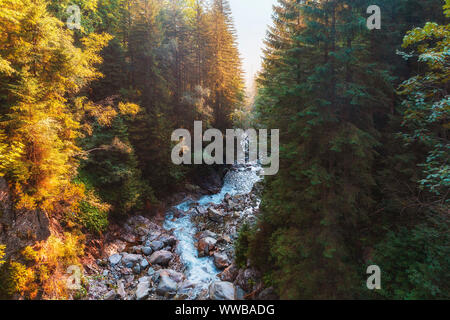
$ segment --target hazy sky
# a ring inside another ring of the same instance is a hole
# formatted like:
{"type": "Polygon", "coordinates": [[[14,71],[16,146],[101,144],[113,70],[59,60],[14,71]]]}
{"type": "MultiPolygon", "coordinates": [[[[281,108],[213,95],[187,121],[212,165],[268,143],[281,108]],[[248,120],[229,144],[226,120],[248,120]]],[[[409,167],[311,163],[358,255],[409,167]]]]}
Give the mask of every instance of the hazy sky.
{"type": "Polygon", "coordinates": [[[237,31],[240,52],[243,60],[243,67],[246,74],[246,80],[248,86],[258,70],[259,71],[261,64],[261,58],[263,45],[263,41],[265,37],[268,25],[271,25],[272,6],[277,3],[277,0],[230,0],[230,3],[234,20],[237,31]]]}

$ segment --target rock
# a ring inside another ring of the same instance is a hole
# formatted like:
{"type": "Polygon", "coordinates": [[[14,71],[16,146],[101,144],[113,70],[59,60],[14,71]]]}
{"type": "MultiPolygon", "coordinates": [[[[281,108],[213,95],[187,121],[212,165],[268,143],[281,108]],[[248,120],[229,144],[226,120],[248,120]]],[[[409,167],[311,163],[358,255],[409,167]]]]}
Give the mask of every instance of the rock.
{"type": "Polygon", "coordinates": [[[233,284],[233,283],[228,282],[219,281],[212,283],[209,288],[209,296],[210,300],[235,300],[235,288],[233,284]]]}
{"type": "Polygon", "coordinates": [[[104,300],[115,300],[116,296],[116,292],[113,290],[109,291],[104,297],[104,300]]]}
{"type": "Polygon", "coordinates": [[[171,269],[162,269],[158,271],[160,275],[161,276],[165,275],[170,277],[171,279],[177,283],[179,283],[183,281],[184,279],[184,275],[181,273],[171,269]]]}
{"type": "Polygon", "coordinates": [[[254,289],[254,284],[256,284],[258,280],[259,276],[259,273],[255,270],[250,268],[245,270],[240,270],[236,278],[235,282],[246,291],[251,293],[254,289]]]}
{"type": "Polygon", "coordinates": [[[131,233],[127,232],[128,233],[124,233],[120,235],[120,239],[126,242],[131,243],[135,243],[136,241],[136,236],[131,233]]]}
{"type": "Polygon", "coordinates": [[[160,241],[155,241],[151,242],[150,246],[153,251],[158,251],[162,249],[163,249],[164,245],[164,243],[160,241]]]}
{"type": "Polygon", "coordinates": [[[198,243],[198,248],[199,256],[201,257],[207,255],[209,255],[209,252],[214,249],[215,246],[217,241],[213,238],[209,237],[205,237],[207,238],[200,239],[198,243]]]}
{"type": "Polygon", "coordinates": [[[221,273],[219,274],[219,278],[223,281],[234,282],[238,274],[239,270],[234,263],[233,263],[221,273]]]}
{"type": "Polygon", "coordinates": [[[136,274],[140,274],[141,270],[141,268],[140,264],[136,264],[133,268],[133,272],[136,274]]]}
{"type": "Polygon", "coordinates": [[[119,296],[123,299],[125,299],[127,295],[125,290],[123,280],[120,280],[118,283],[118,287],[117,292],[119,296]]]}
{"type": "Polygon", "coordinates": [[[142,259],[140,263],[140,267],[143,269],[147,268],[149,265],[149,261],[148,263],[147,259],[142,259]]]}
{"type": "Polygon", "coordinates": [[[163,266],[168,265],[171,260],[173,259],[173,255],[171,252],[163,250],[161,250],[153,253],[150,258],[150,262],[152,265],[155,264],[161,265],[163,266]]]}
{"type": "Polygon", "coordinates": [[[177,288],[177,283],[174,281],[167,275],[162,274],[160,278],[160,281],[156,291],[159,295],[166,296],[167,294],[172,295],[176,294],[177,288]]]}
{"type": "Polygon", "coordinates": [[[133,272],[133,270],[129,268],[122,268],[120,271],[122,275],[131,275],[133,272]]]}
{"type": "Polygon", "coordinates": [[[213,256],[214,258],[214,262],[215,266],[219,269],[224,269],[228,267],[231,263],[227,255],[225,254],[215,252],[213,256]]]}
{"type": "MultiPolygon", "coordinates": [[[[33,245],[37,242],[45,240],[51,235],[50,228],[50,220],[45,212],[39,209],[33,210],[15,210],[10,189],[5,179],[0,176],[0,224],[1,228],[0,237],[0,243],[6,245],[3,260],[7,260],[14,255],[18,254],[21,250],[27,246],[33,245]]],[[[60,227],[55,224],[51,227],[60,227]]]]}
{"type": "Polygon", "coordinates": [[[143,282],[139,282],[137,287],[136,294],[136,299],[139,300],[143,300],[149,297],[150,282],[146,281],[143,282]]]}
{"type": "Polygon", "coordinates": [[[153,251],[151,247],[143,247],[141,250],[144,255],[149,256],[151,255],[153,251]]]}
{"type": "Polygon", "coordinates": [[[218,223],[223,223],[224,219],[224,214],[223,214],[219,211],[213,208],[208,208],[208,216],[211,221],[218,223]]]}
{"type": "Polygon", "coordinates": [[[111,266],[115,266],[115,265],[119,264],[122,259],[122,256],[119,254],[115,254],[111,256],[108,259],[111,266]]]}
{"type": "Polygon", "coordinates": [[[155,270],[151,267],[150,267],[147,273],[149,275],[147,276],[153,277],[155,273],[155,270]]]}
{"type": "Polygon", "coordinates": [[[217,239],[217,234],[215,234],[215,233],[208,230],[206,230],[199,233],[197,238],[200,239],[206,238],[209,237],[215,239],[217,239]]]}
{"type": "Polygon", "coordinates": [[[150,284],[151,278],[152,277],[145,276],[138,279],[138,281],[139,283],[144,282],[149,282],[150,284]]]}
{"type": "Polygon", "coordinates": [[[176,245],[177,241],[176,237],[172,236],[167,236],[160,238],[160,241],[162,241],[164,245],[164,246],[168,246],[172,247],[172,246],[176,245]]]}
{"type": "Polygon", "coordinates": [[[236,287],[236,300],[245,300],[245,292],[241,287],[237,286],[236,287]]]}
{"type": "Polygon", "coordinates": [[[126,243],[120,240],[116,240],[116,241],[106,244],[103,251],[108,256],[119,253],[125,250],[126,248],[126,243]]]}
{"type": "Polygon", "coordinates": [[[133,246],[130,251],[135,254],[140,254],[142,251],[142,246],[133,246]]]}
{"type": "Polygon", "coordinates": [[[196,286],[196,284],[188,280],[186,280],[180,284],[178,289],[178,293],[181,294],[187,294],[191,292],[196,286]]]}
{"type": "Polygon", "coordinates": [[[258,300],[277,300],[278,298],[275,292],[273,287],[271,287],[264,289],[258,296],[258,300]]]}
{"type": "Polygon", "coordinates": [[[137,263],[139,263],[143,256],[135,254],[123,253],[122,256],[122,263],[128,267],[129,264],[133,265],[137,263]]]}

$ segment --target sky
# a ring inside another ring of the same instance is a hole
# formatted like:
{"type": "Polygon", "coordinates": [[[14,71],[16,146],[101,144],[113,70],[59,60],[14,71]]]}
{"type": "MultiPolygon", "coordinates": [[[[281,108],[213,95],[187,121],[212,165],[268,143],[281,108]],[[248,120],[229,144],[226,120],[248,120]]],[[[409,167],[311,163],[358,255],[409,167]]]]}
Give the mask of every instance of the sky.
{"type": "Polygon", "coordinates": [[[271,25],[272,6],[277,3],[277,0],[230,0],[230,4],[238,36],[239,49],[243,63],[243,68],[245,73],[247,89],[251,87],[252,80],[261,67],[262,48],[264,47],[263,41],[265,37],[269,25],[271,25]]]}

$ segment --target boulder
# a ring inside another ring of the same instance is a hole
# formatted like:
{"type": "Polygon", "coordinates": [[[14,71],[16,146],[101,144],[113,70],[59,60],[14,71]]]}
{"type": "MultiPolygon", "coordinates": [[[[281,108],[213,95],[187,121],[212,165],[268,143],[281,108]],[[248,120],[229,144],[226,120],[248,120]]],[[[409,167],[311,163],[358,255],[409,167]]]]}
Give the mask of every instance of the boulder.
{"type": "Polygon", "coordinates": [[[218,223],[223,223],[225,214],[224,216],[220,211],[213,208],[208,208],[208,216],[211,221],[218,223]]]}
{"type": "Polygon", "coordinates": [[[122,259],[122,256],[119,254],[113,254],[115,255],[111,255],[108,259],[109,262],[111,266],[115,266],[115,265],[119,264],[122,259]]]}
{"type": "Polygon", "coordinates": [[[184,279],[184,275],[181,273],[171,269],[162,269],[158,271],[160,275],[161,276],[165,275],[170,277],[171,279],[177,283],[179,283],[183,281],[184,279]]]}
{"type": "Polygon", "coordinates": [[[127,265],[128,268],[130,264],[133,265],[137,263],[139,263],[142,258],[142,256],[137,254],[122,253],[122,264],[127,265]]]}
{"type": "Polygon", "coordinates": [[[207,238],[200,239],[198,243],[198,248],[199,256],[201,257],[209,254],[214,248],[216,244],[216,239],[209,237],[205,237],[207,238]]]}
{"type": "Polygon", "coordinates": [[[173,255],[171,252],[163,250],[161,250],[153,253],[150,258],[150,262],[153,266],[153,264],[157,264],[163,266],[168,265],[171,260],[173,259],[173,255]]]}
{"type": "Polygon", "coordinates": [[[210,300],[235,300],[235,289],[234,284],[229,282],[218,281],[212,283],[209,288],[209,296],[210,300]]]}
{"type": "Polygon", "coordinates": [[[147,259],[143,258],[145,259],[142,259],[140,263],[140,267],[143,269],[147,268],[149,265],[149,261],[148,263],[147,259]]]}
{"type": "Polygon", "coordinates": [[[156,291],[159,295],[163,296],[170,295],[175,295],[177,290],[177,283],[171,279],[168,275],[162,274],[160,278],[159,284],[156,291]]]}
{"type": "Polygon", "coordinates": [[[161,241],[154,241],[150,243],[150,246],[153,251],[158,251],[164,248],[164,243],[161,241]]]}
{"type": "Polygon", "coordinates": [[[142,249],[141,250],[144,255],[149,256],[151,255],[153,251],[151,247],[142,247],[142,249]]]}
{"type": "Polygon", "coordinates": [[[164,246],[168,246],[171,247],[175,245],[176,245],[177,241],[176,237],[172,236],[163,236],[165,237],[161,237],[160,240],[161,241],[163,242],[164,246]]]}
{"type": "Polygon", "coordinates": [[[200,232],[197,237],[199,239],[201,239],[209,237],[215,239],[217,239],[217,234],[214,233],[214,232],[207,230],[200,232]]]}
{"type": "Polygon", "coordinates": [[[120,280],[118,283],[118,287],[117,292],[119,296],[123,299],[125,299],[127,296],[127,294],[125,290],[123,280],[120,280]]]}
{"type": "Polygon", "coordinates": [[[213,255],[215,267],[216,266],[219,269],[224,269],[228,267],[231,263],[227,255],[222,253],[217,253],[217,252],[213,255]]]}
{"type": "Polygon", "coordinates": [[[140,264],[136,264],[133,268],[133,272],[136,274],[140,274],[141,270],[141,268],[140,264]]]}
{"type": "Polygon", "coordinates": [[[250,269],[240,270],[236,278],[235,282],[247,292],[251,292],[254,290],[254,286],[258,281],[258,279],[260,275],[256,270],[248,268],[250,269]]]}
{"type": "Polygon", "coordinates": [[[142,281],[144,282],[139,282],[137,287],[136,294],[136,299],[139,300],[143,300],[149,297],[150,286],[150,282],[148,281],[142,281]]]}
{"type": "Polygon", "coordinates": [[[234,282],[238,274],[239,270],[236,266],[235,264],[231,264],[230,266],[226,268],[223,272],[219,274],[219,278],[223,281],[234,282]]]}
{"type": "Polygon", "coordinates": [[[131,243],[135,243],[136,241],[136,236],[129,232],[125,232],[127,233],[124,233],[120,235],[120,239],[126,242],[131,243]]]}
{"type": "Polygon", "coordinates": [[[179,286],[178,289],[178,293],[181,294],[187,294],[191,292],[196,286],[196,284],[188,280],[184,280],[179,286]]]}
{"type": "Polygon", "coordinates": [[[105,300],[115,300],[116,296],[116,292],[113,290],[111,290],[105,294],[104,299],[105,300]]]}

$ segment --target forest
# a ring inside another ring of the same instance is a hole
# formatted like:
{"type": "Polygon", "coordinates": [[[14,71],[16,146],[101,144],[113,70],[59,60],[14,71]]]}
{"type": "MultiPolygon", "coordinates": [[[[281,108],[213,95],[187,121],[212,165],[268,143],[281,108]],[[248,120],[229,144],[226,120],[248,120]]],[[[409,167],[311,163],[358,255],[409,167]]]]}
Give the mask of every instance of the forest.
{"type": "Polygon", "coordinates": [[[112,229],[138,214],[154,217],[165,213],[168,197],[207,178],[211,171],[224,172],[222,166],[176,165],[171,160],[173,130],[182,128],[193,131],[195,121],[202,121],[206,128],[228,129],[233,128],[280,129],[279,173],[264,177],[256,222],[241,225],[231,254],[238,268],[255,270],[260,287],[242,285],[249,299],[269,287],[276,299],[396,299],[450,299],[450,142],[450,23],[450,0],[278,0],[273,9],[273,23],[266,35],[262,71],[256,76],[256,93],[247,94],[236,32],[229,0],[0,0],[0,299],[84,299],[87,289],[72,291],[66,287],[68,266],[85,266],[90,244],[105,240],[112,229]],[[382,271],[382,289],[368,291],[366,268],[376,264],[382,271]],[[368,30],[366,9],[373,4],[381,7],[381,29],[368,30]],[[81,8],[81,28],[67,28],[67,22],[73,12],[66,10],[71,4],[81,8]],[[48,229],[34,227],[47,222],[48,229]]]}

